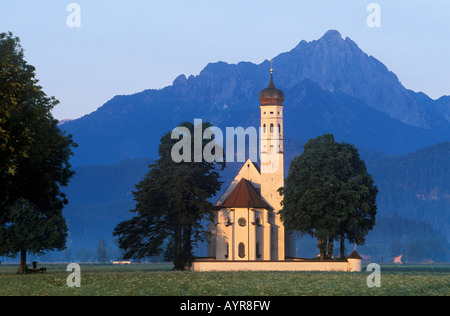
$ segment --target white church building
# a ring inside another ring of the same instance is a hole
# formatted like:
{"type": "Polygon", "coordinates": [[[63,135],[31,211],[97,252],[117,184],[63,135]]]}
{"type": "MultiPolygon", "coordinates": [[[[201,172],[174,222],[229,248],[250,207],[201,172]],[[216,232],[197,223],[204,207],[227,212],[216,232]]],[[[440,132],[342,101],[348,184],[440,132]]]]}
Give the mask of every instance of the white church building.
{"type": "Polygon", "coordinates": [[[208,245],[208,258],[197,259],[192,266],[193,271],[257,270],[307,270],[336,271],[361,271],[361,261],[357,258],[349,258],[347,262],[324,262],[310,261],[295,258],[295,243],[294,234],[286,231],[280,217],[281,203],[283,198],[277,190],[284,185],[283,111],[284,93],[275,87],[273,79],[273,69],[271,69],[271,76],[269,86],[260,92],[259,97],[260,101],[261,125],[260,167],[254,162],[248,159],[224,193],[215,204],[216,212],[214,222],[209,224],[210,239],[208,245]]]}

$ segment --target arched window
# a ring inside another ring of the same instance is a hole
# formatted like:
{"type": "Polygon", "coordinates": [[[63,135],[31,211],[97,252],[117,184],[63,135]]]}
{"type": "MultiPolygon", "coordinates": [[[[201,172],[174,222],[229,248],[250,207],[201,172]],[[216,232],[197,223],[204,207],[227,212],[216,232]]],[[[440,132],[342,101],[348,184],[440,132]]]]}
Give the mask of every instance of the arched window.
{"type": "Polygon", "coordinates": [[[278,134],[281,134],[281,126],[282,125],[278,124],[278,134]]]}
{"type": "Polygon", "coordinates": [[[274,131],[274,124],[271,124],[270,127],[270,133],[273,133],[274,131]]]}
{"type": "Polygon", "coordinates": [[[263,127],[263,133],[266,133],[266,124],[264,124],[263,127]]]}
{"type": "Polygon", "coordinates": [[[238,249],[238,256],[241,258],[245,258],[245,244],[241,242],[240,244],[239,242],[238,249]]]}

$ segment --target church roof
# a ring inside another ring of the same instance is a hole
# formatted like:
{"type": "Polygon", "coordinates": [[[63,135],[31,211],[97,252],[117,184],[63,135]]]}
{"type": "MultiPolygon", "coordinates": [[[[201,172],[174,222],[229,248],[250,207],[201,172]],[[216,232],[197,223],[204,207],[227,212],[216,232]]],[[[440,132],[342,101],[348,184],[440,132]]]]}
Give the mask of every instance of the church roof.
{"type": "Polygon", "coordinates": [[[352,252],[347,258],[352,259],[362,259],[362,258],[356,251],[356,250],[352,252]]]}
{"type": "Polygon", "coordinates": [[[273,209],[265,202],[264,202],[251,183],[251,182],[244,178],[242,178],[238,184],[226,199],[220,206],[222,208],[254,208],[273,209]]]}

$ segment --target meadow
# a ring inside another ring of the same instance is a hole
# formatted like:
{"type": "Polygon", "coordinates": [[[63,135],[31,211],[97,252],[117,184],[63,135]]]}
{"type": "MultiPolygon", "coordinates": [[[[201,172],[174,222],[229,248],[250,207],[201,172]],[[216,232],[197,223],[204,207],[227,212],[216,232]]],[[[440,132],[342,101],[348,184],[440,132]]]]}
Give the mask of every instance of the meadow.
{"type": "Polygon", "coordinates": [[[66,265],[47,265],[47,274],[16,275],[17,265],[0,265],[0,296],[301,296],[446,296],[450,295],[450,265],[425,265],[381,266],[381,287],[368,288],[366,280],[370,274],[364,268],[362,273],[328,272],[207,272],[171,271],[170,264],[136,264],[124,266],[81,264],[81,288],[68,288],[66,280],[70,273],[66,271],[66,265]]]}

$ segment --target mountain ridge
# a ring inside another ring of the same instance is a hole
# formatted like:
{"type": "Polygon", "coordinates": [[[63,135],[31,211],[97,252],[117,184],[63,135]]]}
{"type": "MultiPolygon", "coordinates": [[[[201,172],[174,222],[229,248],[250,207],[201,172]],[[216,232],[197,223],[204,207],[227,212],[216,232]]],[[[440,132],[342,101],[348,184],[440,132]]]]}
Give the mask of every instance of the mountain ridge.
{"type": "MultiPolygon", "coordinates": [[[[329,30],[322,38],[310,42],[302,41],[289,52],[282,53],[274,58],[275,64],[274,80],[276,85],[285,92],[286,134],[294,138],[307,139],[328,131],[360,146],[390,153],[405,153],[418,148],[447,140],[450,133],[450,99],[445,96],[434,101],[424,94],[408,90],[402,86],[396,75],[377,59],[364,53],[350,38],[343,39],[338,31],[329,30]],[[360,124],[357,131],[354,125],[357,121],[369,123],[370,127],[360,124]],[[347,116],[339,114],[339,107],[344,108],[347,116]],[[317,120],[328,115],[325,121],[317,120]],[[377,133],[385,136],[376,138],[377,133]]],[[[222,62],[210,63],[196,76],[179,75],[170,86],[158,90],[148,89],[131,95],[114,97],[95,111],[77,120],[65,123],[60,127],[72,135],[79,145],[72,163],[77,166],[89,164],[113,163],[127,158],[156,157],[159,139],[164,133],[173,129],[181,122],[201,118],[221,128],[228,126],[259,126],[259,92],[268,85],[270,61],[259,63],[243,62],[232,64],[222,62]]]]}

